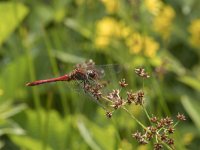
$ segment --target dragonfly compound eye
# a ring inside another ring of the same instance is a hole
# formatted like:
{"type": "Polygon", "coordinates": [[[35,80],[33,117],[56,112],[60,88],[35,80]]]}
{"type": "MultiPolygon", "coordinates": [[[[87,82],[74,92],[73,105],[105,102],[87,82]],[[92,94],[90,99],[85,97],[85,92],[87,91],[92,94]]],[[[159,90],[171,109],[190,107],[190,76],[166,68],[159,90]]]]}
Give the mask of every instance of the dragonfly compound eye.
{"type": "Polygon", "coordinates": [[[92,78],[96,78],[97,75],[95,71],[93,70],[88,70],[87,73],[88,77],[92,78]]]}

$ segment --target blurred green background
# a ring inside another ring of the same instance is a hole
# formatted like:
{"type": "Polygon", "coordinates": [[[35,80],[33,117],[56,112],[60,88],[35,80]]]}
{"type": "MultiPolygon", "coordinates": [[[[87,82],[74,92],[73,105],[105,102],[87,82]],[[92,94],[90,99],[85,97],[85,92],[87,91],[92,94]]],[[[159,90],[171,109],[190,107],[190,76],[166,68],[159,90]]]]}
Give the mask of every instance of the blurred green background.
{"type": "MultiPolygon", "coordinates": [[[[0,148],[4,150],[86,150],[112,150],[116,149],[125,150],[136,149],[141,150],[152,149],[152,143],[144,146],[139,145],[131,136],[134,131],[142,129],[125,112],[118,110],[111,119],[106,118],[104,110],[86,96],[75,92],[65,83],[48,84],[36,87],[25,87],[26,82],[63,75],[71,70],[75,64],[92,58],[98,64],[119,64],[126,68],[122,75],[128,80],[129,89],[138,90],[142,87],[142,83],[133,71],[134,67],[143,66],[151,74],[151,78],[144,83],[146,95],[146,107],[149,112],[159,117],[168,116],[174,117],[178,112],[186,114],[187,121],[178,125],[174,136],[176,149],[200,149],[200,76],[200,0],[194,0],[79,0],[0,0],[0,148]]],[[[148,124],[145,115],[138,106],[129,108],[141,122],[148,124]]],[[[120,81],[119,76],[114,74],[112,78],[113,82],[120,81]]]]}

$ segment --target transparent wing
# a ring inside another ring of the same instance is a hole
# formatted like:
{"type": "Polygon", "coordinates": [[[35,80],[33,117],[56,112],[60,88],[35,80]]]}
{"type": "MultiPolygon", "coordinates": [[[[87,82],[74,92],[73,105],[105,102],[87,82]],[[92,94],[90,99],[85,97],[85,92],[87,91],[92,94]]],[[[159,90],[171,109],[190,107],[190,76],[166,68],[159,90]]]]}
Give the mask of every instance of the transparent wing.
{"type": "Polygon", "coordinates": [[[98,71],[100,78],[109,78],[111,74],[112,75],[118,75],[123,71],[123,67],[121,65],[117,64],[108,64],[106,65],[95,65],[95,69],[98,71]]]}

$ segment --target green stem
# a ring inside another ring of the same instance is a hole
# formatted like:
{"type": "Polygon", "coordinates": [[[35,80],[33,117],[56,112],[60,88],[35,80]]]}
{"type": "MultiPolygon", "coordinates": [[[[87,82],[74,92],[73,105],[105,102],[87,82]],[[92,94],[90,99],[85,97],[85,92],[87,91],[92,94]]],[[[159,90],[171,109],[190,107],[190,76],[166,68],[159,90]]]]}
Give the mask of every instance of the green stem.
{"type": "Polygon", "coordinates": [[[133,119],[143,128],[147,131],[148,130],[136,117],[132,114],[124,107],[121,108],[124,109],[131,117],[133,119]]]}
{"type": "Polygon", "coordinates": [[[145,107],[142,105],[142,107],[149,121],[150,121],[150,117],[145,107]]]}
{"type": "Polygon", "coordinates": [[[180,121],[177,121],[174,125],[173,127],[177,126],[178,125],[180,121]]]}

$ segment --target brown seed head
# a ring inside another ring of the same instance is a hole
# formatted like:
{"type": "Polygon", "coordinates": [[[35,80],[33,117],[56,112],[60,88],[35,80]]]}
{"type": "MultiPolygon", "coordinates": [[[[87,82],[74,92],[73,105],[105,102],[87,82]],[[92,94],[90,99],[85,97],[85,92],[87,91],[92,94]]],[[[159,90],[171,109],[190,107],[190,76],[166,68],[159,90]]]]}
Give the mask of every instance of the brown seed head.
{"type": "Polygon", "coordinates": [[[119,81],[119,85],[122,87],[126,87],[128,85],[125,80],[126,79],[121,79],[121,81],[119,81]]]}
{"type": "Polygon", "coordinates": [[[186,119],[186,117],[182,114],[178,113],[176,117],[177,117],[177,119],[181,121],[185,121],[186,119]]]}
{"type": "Polygon", "coordinates": [[[174,132],[175,130],[173,126],[169,126],[167,130],[169,134],[175,133],[174,132]]]}
{"type": "Polygon", "coordinates": [[[139,76],[143,78],[149,78],[151,76],[149,75],[148,75],[147,71],[146,73],[144,68],[136,68],[135,71],[135,73],[139,76]]]}
{"type": "Polygon", "coordinates": [[[169,125],[173,124],[173,119],[169,117],[165,117],[167,118],[164,118],[165,124],[166,126],[170,126],[169,125]]]}
{"type": "Polygon", "coordinates": [[[144,103],[144,92],[140,90],[140,92],[139,90],[136,94],[135,100],[134,98],[134,103],[137,105],[143,105],[144,103]]]}
{"type": "Polygon", "coordinates": [[[107,98],[113,101],[115,101],[121,99],[119,95],[120,91],[117,89],[118,90],[113,90],[112,92],[107,95],[107,98]]]}
{"type": "Polygon", "coordinates": [[[131,91],[129,92],[128,90],[127,95],[127,103],[130,104],[133,102],[134,102],[134,100],[137,95],[131,91]]]}
{"type": "Polygon", "coordinates": [[[113,104],[114,105],[110,105],[115,109],[118,109],[119,108],[124,104],[122,99],[118,99],[120,100],[116,100],[113,104]]]}
{"type": "Polygon", "coordinates": [[[174,140],[170,138],[166,141],[167,144],[172,145],[174,144],[174,140]]]}
{"type": "Polygon", "coordinates": [[[106,116],[109,118],[113,117],[112,116],[112,112],[108,111],[106,111],[106,116]]]}
{"type": "Polygon", "coordinates": [[[163,145],[159,143],[155,143],[154,146],[154,150],[162,150],[163,146],[163,145]]]}
{"type": "Polygon", "coordinates": [[[157,117],[153,117],[151,118],[150,119],[150,120],[152,123],[156,123],[158,121],[157,117]]]}
{"type": "Polygon", "coordinates": [[[167,135],[164,133],[162,133],[160,137],[162,141],[167,141],[167,135]]]}

